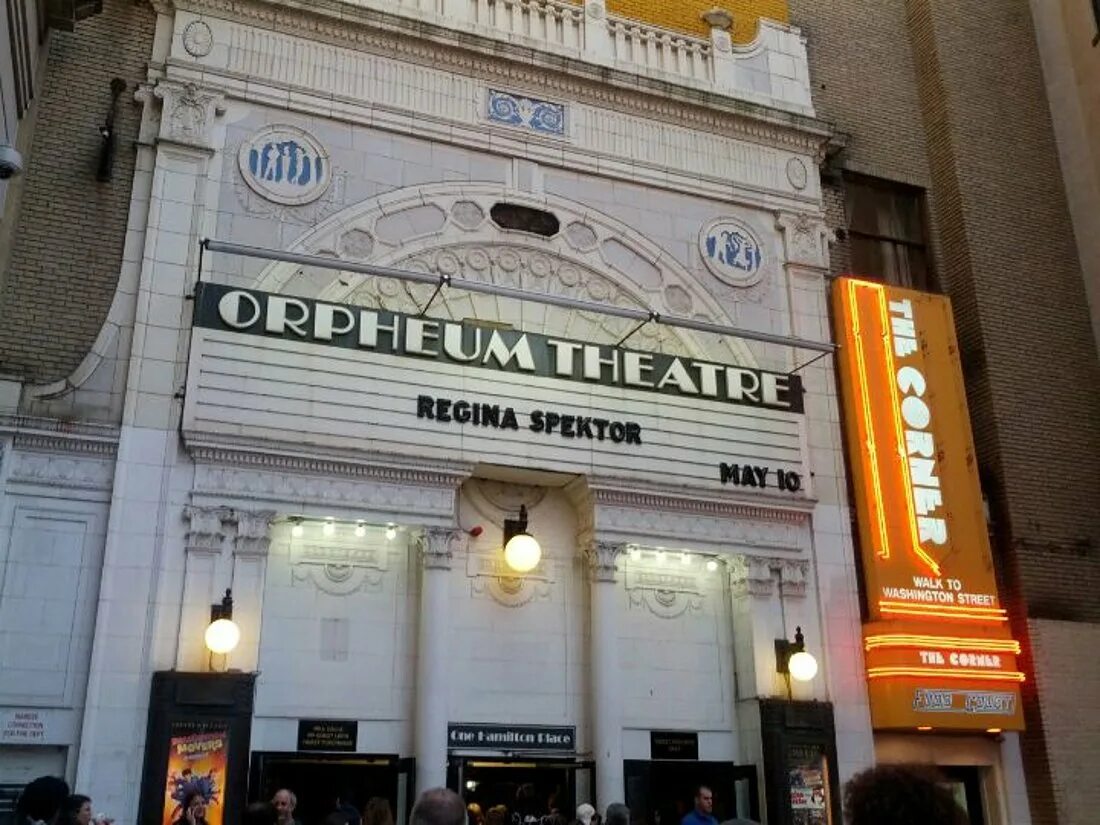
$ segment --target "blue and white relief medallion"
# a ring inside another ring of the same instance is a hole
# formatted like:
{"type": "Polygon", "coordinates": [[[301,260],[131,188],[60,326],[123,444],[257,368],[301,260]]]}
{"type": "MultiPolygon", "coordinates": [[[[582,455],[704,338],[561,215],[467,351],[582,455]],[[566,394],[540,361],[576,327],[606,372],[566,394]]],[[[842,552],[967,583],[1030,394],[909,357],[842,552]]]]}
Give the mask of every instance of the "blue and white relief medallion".
{"type": "Polygon", "coordinates": [[[240,171],[250,187],[263,197],[274,202],[287,205],[300,205],[308,203],[323,195],[329,184],[331,177],[329,157],[323,146],[310,134],[293,126],[275,125],[264,128],[242,143],[239,154],[240,171]]]}
{"type": "Polygon", "coordinates": [[[749,286],[756,283],[761,277],[764,257],[761,245],[748,227],[736,220],[725,218],[709,223],[700,234],[700,252],[707,268],[722,281],[737,286],[749,286]]]}
{"type": "Polygon", "coordinates": [[[488,105],[488,117],[490,121],[527,129],[547,135],[565,136],[565,105],[554,103],[496,90],[489,90],[488,105]]]}

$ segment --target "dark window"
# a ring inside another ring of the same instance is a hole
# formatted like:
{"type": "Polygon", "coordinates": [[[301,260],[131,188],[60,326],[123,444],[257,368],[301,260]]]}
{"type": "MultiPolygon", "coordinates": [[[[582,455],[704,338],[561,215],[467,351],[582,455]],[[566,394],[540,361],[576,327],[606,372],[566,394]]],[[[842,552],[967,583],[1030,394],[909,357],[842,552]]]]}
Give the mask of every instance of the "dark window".
{"type": "Polygon", "coordinates": [[[1095,48],[1100,42],[1100,0],[1092,0],[1092,6],[1096,28],[1096,32],[1092,40],[1092,44],[1095,48]]]}
{"type": "Polygon", "coordinates": [[[848,226],[850,241],[851,269],[854,274],[904,287],[927,290],[932,288],[924,216],[924,192],[920,189],[877,179],[851,176],[846,181],[848,226]]]}
{"type": "Polygon", "coordinates": [[[560,223],[556,216],[549,212],[520,205],[504,203],[497,203],[491,209],[490,214],[493,221],[502,228],[527,232],[547,237],[551,237],[557,234],[560,227],[560,223]]]}

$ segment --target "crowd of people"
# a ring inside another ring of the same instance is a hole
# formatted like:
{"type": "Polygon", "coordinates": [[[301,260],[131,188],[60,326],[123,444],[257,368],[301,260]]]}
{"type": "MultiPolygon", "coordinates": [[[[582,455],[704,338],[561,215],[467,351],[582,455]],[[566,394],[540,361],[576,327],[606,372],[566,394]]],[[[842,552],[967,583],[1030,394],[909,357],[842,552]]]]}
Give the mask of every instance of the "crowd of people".
{"type": "MultiPolygon", "coordinates": [[[[968,818],[933,772],[918,768],[880,766],[863,772],[852,779],[845,788],[844,809],[847,825],[968,825],[968,818]]],[[[111,825],[112,818],[94,814],[90,797],[72,793],[64,779],[48,776],[33,780],[23,790],[16,804],[16,825],[111,825]]],[[[422,792],[409,815],[409,825],[512,825],[506,806],[495,806],[485,813],[475,805],[468,806],[457,793],[443,787],[422,792]]],[[[270,801],[252,803],[244,810],[243,825],[303,825],[294,817],[298,799],[290,789],[279,789],[270,801]]],[[[370,799],[362,814],[345,800],[336,799],[333,809],[319,825],[395,825],[389,801],[378,797],[370,799]]],[[[572,821],[557,811],[558,825],[632,825],[630,809],[620,802],[608,805],[602,818],[591,804],[580,804],[572,821]]],[[[713,815],[713,791],[704,785],[697,790],[694,810],[685,815],[680,825],[720,825],[713,815]]],[[[184,800],[177,821],[183,825],[205,825],[205,803],[200,794],[184,800]]],[[[721,825],[752,825],[744,820],[729,820],[721,825]]]]}

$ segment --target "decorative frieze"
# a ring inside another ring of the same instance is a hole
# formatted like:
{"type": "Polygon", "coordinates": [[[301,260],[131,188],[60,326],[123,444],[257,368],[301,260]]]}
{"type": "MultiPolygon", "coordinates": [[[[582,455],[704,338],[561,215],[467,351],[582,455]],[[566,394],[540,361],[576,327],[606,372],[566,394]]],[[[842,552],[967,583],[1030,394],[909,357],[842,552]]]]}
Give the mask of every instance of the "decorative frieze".
{"type": "Polygon", "coordinates": [[[731,592],[736,597],[747,597],[770,598],[775,594],[778,581],[781,597],[803,597],[806,593],[806,580],[808,569],[808,561],[800,559],[772,558],[740,554],[729,558],[727,562],[730,578],[731,592]]]}

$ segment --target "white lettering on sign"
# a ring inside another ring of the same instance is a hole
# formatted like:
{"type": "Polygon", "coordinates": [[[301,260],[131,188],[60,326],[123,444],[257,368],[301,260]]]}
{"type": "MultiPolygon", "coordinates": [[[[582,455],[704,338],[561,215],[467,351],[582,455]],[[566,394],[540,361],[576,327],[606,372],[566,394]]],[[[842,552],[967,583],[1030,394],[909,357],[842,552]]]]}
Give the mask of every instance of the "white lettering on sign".
{"type": "Polygon", "coordinates": [[[11,744],[24,744],[45,743],[47,732],[46,718],[43,711],[33,710],[16,710],[0,713],[0,742],[11,744]]]}
{"type": "MultiPolygon", "coordinates": [[[[904,433],[919,539],[921,543],[931,542],[940,545],[947,543],[947,524],[944,518],[933,515],[943,504],[935,463],[936,449],[933,434],[927,431],[932,421],[932,411],[924,399],[928,383],[919,369],[906,365],[897,370],[896,383],[902,396],[900,408],[903,423],[907,428],[904,433]]],[[[918,351],[912,304],[909,300],[889,302],[894,353],[899,358],[904,358],[918,351]]]]}

